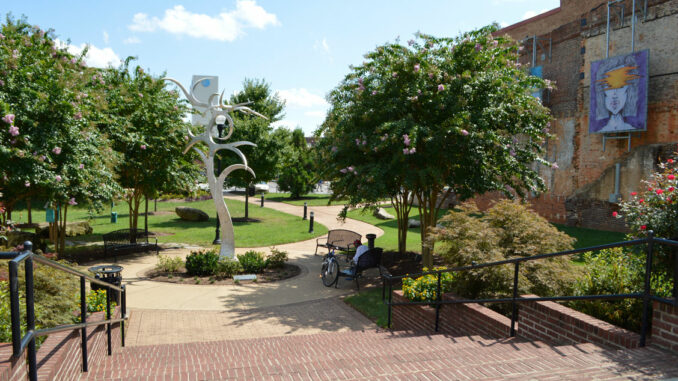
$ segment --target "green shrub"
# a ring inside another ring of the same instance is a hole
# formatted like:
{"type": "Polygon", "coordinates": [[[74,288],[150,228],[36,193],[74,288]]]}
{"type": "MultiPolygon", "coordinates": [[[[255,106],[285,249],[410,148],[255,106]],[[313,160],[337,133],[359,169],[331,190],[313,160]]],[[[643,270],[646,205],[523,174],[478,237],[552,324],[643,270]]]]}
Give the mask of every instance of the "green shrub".
{"type": "Polygon", "coordinates": [[[175,273],[179,271],[184,264],[183,258],[162,255],[158,255],[158,262],[156,265],[156,270],[165,273],[175,273]]]}
{"type": "Polygon", "coordinates": [[[195,251],[190,253],[186,258],[185,266],[188,274],[197,276],[210,275],[214,275],[218,266],[219,256],[215,250],[205,250],[201,251],[195,251]]]}
{"type": "MultiPolygon", "coordinates": [[[[442,227],[435,229],[430,237],[437,245],[437,253],[449,267],[467,266],[473,263],[484,263],[548,253],[571,249],[574,239],[559,231],[539,215],[522,204],[507,200],[497,203],[483,215],[473,204],[468,203],[461,206],[459,211],[451,211],[440,220],[442,227]]],[[[519,275],[519,292],[545,296],[552,295],[567,295],[570,291],[577,270],[565,256],[548,259],[521,263],[519,275]]],[[[452,291],[461,296],[472,298],[488,298],[509,296],[512,292],[514,265],[496,266],[461,272],[455,275],[452,285],[452,291]]]]}
{"type": "Polygon", "coordinates": [[[240,263],[245,273],[261,273],[265,269],[266,265],[266,261],[264,253],[250,250],[243,254],[237,256],[240,263]]]}
{"type": "MultiPolygon", "coordinates": [[[[622,248],[615,248],[601,251],[597,253],[586,252],[582,257],[585,262],[587,271],[575,280],[573,295],[595,295],[641,293],[644,287],[645,259],[644,255],[623,250],[622,248]]],[[[569,304],[572,308],[610,323],[631,330],[640,331],[642,312],[642,300],[638,299],[605,300],[575,301],[569,304]]],[[[662,272],[655,272],[651,279],[651,287],[654,295],[665,297],[671,297],[673,284],[671,279],[664,276],[662,272]]]]}
{"type": "MultiPolygon", "coordinates": [[[[433,274],[426,274],[415,279],[411,278],[403,278],[403,282],[402,289],[405,297],[412,301],[433,301],[437,300],[438,296],[437,292],[438,288],[438,276],[433,274]]],[[[440,273],[441,285],[441,289],[442,293],[448,292],[452,289],[453,275],[452,273],[440,273]]],[[[437,267],[432,270],[442,270],[442,267],[437,267]]],[[[423,271],[427,272],[428,268],[424,268],[423,271]]]]}
{"type": "Polygon", "coordinates": [[[282,268],[288,260],[288,253],[285,251],[279,250],[272,246],[271,252],[266,259],[266,267],[271,268],[282,268]]]}
{"type": "MultiPolygon", "coordinates": [[[[86,295],[87,311],[91,313],[95,312],[99,312],[106,311],[106,290],[102,289],[97,290],[92,290],[86,295]]],[[[115,301],[111,300],[111,311],[116,305],[115,301]]]]}
{"type": "Polygon", "coordinates": [[[242,265],[238,261],[228,258],[223,258],[218,261],[217,269],[215,275],[221,278],[228,278],[232,277],[242,271],[242,265]]]}

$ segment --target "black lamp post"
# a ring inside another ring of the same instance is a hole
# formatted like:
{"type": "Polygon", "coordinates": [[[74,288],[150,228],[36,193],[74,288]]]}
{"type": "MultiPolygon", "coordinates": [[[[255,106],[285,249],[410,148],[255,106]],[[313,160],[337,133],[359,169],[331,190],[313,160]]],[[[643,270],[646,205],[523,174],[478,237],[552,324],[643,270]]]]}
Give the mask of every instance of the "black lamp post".
{"type": "MultiPolygon", "coordinates": [[[[222,115],[218,115],[215,119],[216,125],[218,132],[218,138],[222,138],[223,131],[225,126],[226,117],[222,115]]],[[[220,233],[220,221],[218,212],[216,216],[216,221],[215,238],[212,245],[217,245],[221,244],[220,233]]],[[[218,180],[218,178],[221,172],[221,161],[218,152],[215,152],[215,159],[217,162],[217,172],[216,176],[218,180]]],[[[219,195],[219,197],[223,197],[223,195],[219,195]]]]}

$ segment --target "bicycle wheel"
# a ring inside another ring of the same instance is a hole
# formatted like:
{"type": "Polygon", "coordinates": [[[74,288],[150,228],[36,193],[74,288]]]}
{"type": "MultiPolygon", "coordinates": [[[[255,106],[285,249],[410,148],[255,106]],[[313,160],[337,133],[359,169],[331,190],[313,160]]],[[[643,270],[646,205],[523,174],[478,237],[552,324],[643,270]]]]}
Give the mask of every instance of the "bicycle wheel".
{"type": "Polygon", "coordinates": [[[321,270],[321,275],[323,283],[326,287],[330,287],[338,280],[339,272],[339,266],[335,258],[331,258],[323,263],[321,270]]]}

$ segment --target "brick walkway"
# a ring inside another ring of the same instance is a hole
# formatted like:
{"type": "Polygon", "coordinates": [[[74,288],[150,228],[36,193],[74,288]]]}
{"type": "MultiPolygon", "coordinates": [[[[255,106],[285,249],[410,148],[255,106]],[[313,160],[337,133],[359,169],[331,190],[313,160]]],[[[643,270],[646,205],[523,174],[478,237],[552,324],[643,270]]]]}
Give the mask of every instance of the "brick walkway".
{"type": "Polygon", "coordinates": [[[611,350],[588,344],[555,347],[538,342],[527,342],[515,339],[493,340],[476,337],[412,336],[408,334],[366,331],[268,338],[125,348],[105,360],[84,377],[89,380],[374,380],[503,380],[660,379],[678,376],[678,356],[654,349],[611,350]]]}
{"type": "Polygon", "coordinates": [[[373,329],[375,324],[337,298],[326,299],[257,309],[236,309],[225,311],[191,311],[135,309],[131,311],[130,327],[127,333],[127,346],[135,346],[200,342],[293,335],[306,335],[325,332],[344,332],[352,330],[373,329]]]}

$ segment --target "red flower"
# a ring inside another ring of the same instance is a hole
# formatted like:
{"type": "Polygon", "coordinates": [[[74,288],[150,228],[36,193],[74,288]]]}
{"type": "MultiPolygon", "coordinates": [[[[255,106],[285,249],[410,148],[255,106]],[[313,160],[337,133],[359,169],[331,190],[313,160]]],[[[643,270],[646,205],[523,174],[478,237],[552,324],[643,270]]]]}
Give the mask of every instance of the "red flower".
{"type": "Polygon", "coordinates": [[[670,174],[666,177],[670,180],[674,180],[675,178],[676,177],[672,174],[670,174]]]}
{"type": "Polygon", "coordinates": [[[674,160],[672,159],[668,159],[667,162],[668,163],[670,164],[674,162],[674,160]]]}
{"type": "Polygon", "coordinates": [[[643,203],[644,201],[644,199],[640,199],[639,202],[639,203],[643,203]]]}
{"type": "Polygon", "coordinates": [[[649,186],[648,191],[653,191],[653,189],[654,188],[650,187],[649,186]]]}
{"type": "Polygon", "coordinates": [[[661,195],[664,191],[661,189],[657,189],[656,192],[656,194],[661,195]]]}
{"type": "Polygon", "coordinates": [[[618,215],[618,211],[617,213],[616,211],[612,213],[612,216],[616,218],[618,215]]]}
{"type": "Polygon", "coordinates": [[[642,230],[646,230],[647,226],[646,228],[646,225],[643,225],[639,228],[642,230]]]}
{"type": "Polygon", "coordinates": [[[672,192],[676,189],[672,186],[667,189],[669,192],[672,192]]]}
{"type": "Polygon", "coordinates": [[[637,192],[631,192],[631,196],[636,196],[637,194],[637,192]]]}

